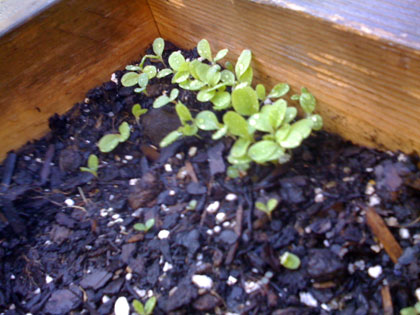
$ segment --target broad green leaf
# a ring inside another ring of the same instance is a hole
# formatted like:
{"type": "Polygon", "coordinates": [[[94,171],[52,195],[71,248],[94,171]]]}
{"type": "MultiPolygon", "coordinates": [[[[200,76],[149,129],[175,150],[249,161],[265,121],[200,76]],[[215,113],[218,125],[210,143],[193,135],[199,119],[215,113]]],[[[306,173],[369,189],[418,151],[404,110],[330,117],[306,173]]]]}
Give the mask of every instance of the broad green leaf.
{"type": "Polygon", "coordinates": [[[250,66],[251,61],[252,57],[252,54],[250,50],[246,49],[247,50],[243,50],[236,63],[235,68],[236,77],[239,79],[246,71],[250,66]]]}
{"type": "Polygon", "coordinates": [[[156,55],[160,57],[162,57],[162,56],[164,49],[165,44],[163,39],[161,38],[156,38],[153,43],[153,50],[156,55]]]}
{"type": "Polygon", "coordinates": [[[284,83],[281,83],[274,86],[271,91],[268,95],[268,98],[279,98],[285,95],[289,92],[290,88],[288,84],[284,83]]]}
{"type": "Polygon", "coordinates": [[[252,84],[253,76],[253,71],[252,67],[249,67],[245,72],[239,79],[240,82],[245,83],[250,86],[252,84]]]}
{"type": "Polygon", "coordinates": [[[214,106],[213,108],[216,110],[223,110],[229,108],[231,99],[230,93],[225,91],[219,91],[221,92],[217,92],[211,100],[214,106]]]}
{"type": "Polygon", "coordinates": [[[294,107],[287,107],[284,119],[285,124],[286,123],[288,123],[294,120],[297,114],[297,109],[294,107]]]}
{"type": "Polygon", "coordinates": [[[202,63],[199,60],[195,59],[190,62],[189,63],[189,70],[191,74],[195,79],[199,79],[198,75],[196,71],[196,69],[199,63],[200,64],[202,63]]]}
{"type": "Polygon", "coordinates": [[[216,92],[215,90],[203,89],[197,95],[197,100],[201,102],[205,102],[209,101],[215,96],[216,92]]]}
{"type": "Polygon", "coordinates": [[[120,134],[107,134],[100,139],[98,143],[98,146],[101,152],[106,153],[110,152],[116,148],[120,142],[121,137],[120,134]]]}
{"type": "Polygon", "coordinates": [[[295,270],[299,268],[301,263],[299,257],[292,253],[286,251],[280,258],[280,262],[284,267],[288,269],[295,270]]]}
{"type": "Polygon", "coordinates": [[[301,94],[299,100],[301,106],[305,113],[310,114],[314,111],[316,104],[316,100],[314,96],[310,93],[309,92],[305,92],[301,94]]]}
{"type": "Polygon", "coordinates": [[[138,231],[146,231],[146,227],[145,224],[141,223],[138,223],[134,224],[133,228],[138,231]]]}
{"type": "Polygon", "coordinates": [[[223,49],[219,51],[218,52],[215,57],[214,60],[214,62],[216,62],[222,59],[227,55],[228,51],[228,49],[223,49]]]}
{"type": "Polygon", "coordinates": [[[124,74],[121,79],[121,84],[125,87],[129,87],[137,85],[138,82],[139,74],[135,72],[128,72],[124,74]]]}
{"type": "Polygon", "coordinates": [[[307,138],[310,134],[312,130],[313,123],[312,123],[311,119],[307,118],[303,119],[302,119],[294,123],[291,127],[291,131],[297,130],[302,136],[303,139],[307,138]]]}
{"type": "Polygon", "coordinates": [[[152,218],[148,220],[147,220],[145,224],[146,229],[147,231],[151,229],[154,225],[155,224],[155,220],[156,219],[152,218]]]}
{"type": "Polygon", "coordinates": [[[278,204],[278,200],[274,198],[270,198],[268,202],[267,203],[267,208],[269,212],[271,212],[276,208],[278,204]]]}
{"type": "Polygon", "coordinates": [[[138,83],[141,88],[146,88],[148,83],[149,78],[147,73],[143,73],[138,76],[138,83]]]}
{"type": "MultiPolygon", "coordinates": [[[[234,165],[239,168],[241,168],[241,166],[248,165],[252,162],[251,158],[247,155],[246,155],[239,157],[235,157],[230,154],[229,154],[227,159],[230,164],[234,165]]],[[[246,169],[246,167],[243,168],[246,169]]]]}
{"type": "Polygon", "coordinates": [[[177,140],[183,135],[180,131],[176,130],[171,132],[166,136],[164,137],[160,143],[160,147],[165,147],[171,144],[177,140]]]}
{"type": "Polygon", "coordinates": [[[259,104],[256,92],[252,88],[248,86],[241,88],[236,88],[232,93],[232,104],[235,111],[242,115],[249,116],[258,112],[259,108],[259,104]]]}
{"type": "Polygon", "coordinates": [[[228,127],[228,131],[233,135],[249,139],[250,136],[248,132],[248,124],[246,120],[240,115],[237,113],[232,111],[228,111],[228,112],[224,114],[223,119],[224,124],[228,127]]]}
{"type": "Polygon", "coordinates": [[[250,144],[251,144],[250,140],[244,138],[240,138],[236,140],[231,149],[230,152],[231,155],[236,158],[239,158],[245,155],[250,144]]]}
{"type": "Polygon", "coordinates": [[[249,149],[248,152],[248,156],[254,161],[258,163],[264,163],[268,161],[270,161],[270,159],[275,152],[278,146],[276,142],[267,140],[263,140],[253,144],[249,149]]]}
{"type": "Polygon", "coordinates": [[[153,296],[149,298],[145,304],[145,313],[146,315],[150,315],[152,314],[157,302],[157,300],[155,296],[153,296]]]}
{"type": "Polygon", "coordinates": [[[212,139],[214,140],[218,140],[225,136],[227,133],[228,129],[229,128],[225,125],[212,135],[212,139]]]}
{"type": "Polygon", "coordinates": [[[285,155],[284,150],[281,146],[278,145],[277,144],[276,149],[267,159],[268,162],[273,161],[278,161],[285,155]]]}
{"type": "Polygon", "coordinates": [[[197,80],[198,79],[203,82],[207,82],[207,74],[210,70],[212,68],[208,65],[203,63],[198,62],[200,63],[195,63],[194,70],[197,76],[197,80]]]}
{"type": "Polygon", "coordinates": [[[182,124],[184,125],[188,122],[192,122],[193,120],[192,116],[189,110],[183,103],[179,102],[178,102],[175,107],[175,109],[182,124]]]}
{"type": "Polygon", "coordinates": [[[275,102],[271,105],[265,105],[261,111],[262,112],[268,115],[268,118],[269,122],[273,129],[276,129],[280,127],[283,121],[286,114],[287,107],[287,103],[285,100],[281,99],[275,102]]]}
{"type": "Polygon", "coordinates": [[[198,80],[186,80],[186,81],[179,83],[179,86],[184,89],[194,91],[198,90],[205,86],[205,83],[198,80]]]}
{"type": "MultiPolygon", "coordinates": [[[[264,132],[270,132],[270,133],[274,131],[272,125],[270,124],[269,115],[265,113],[261,112],[253,115],[248,119],[249,124],[255,128],[256,130],[264,132]]],[[[269,106],[271,105],[267,105],[265,106],[269,106]]]]}
{"type": "Polygon", "coordinates": [[[235,81],[235,77],[233,73],[231,71],[227,70],[223,70],[221,73],[221,81],[225,83],[225,84],[230,86],[234,85],[235,81]]]}
{"type": "Polygon", "coordinates": [[[183,133],[183,134],[187,136],[191,136],[196,135],[198,131],[198,127],[190,121],[191,122],[187,122],[186,124],[179,128],[179,131],[183,133]]]}
{"type": "Polygon", "coordinates": [[[203,58],[208,60],[208,61],[212,62],[212,55],[210,46],[209,42],[205,39],[203,39],[198,43],[197,47],[197,51],[199,55],[203,58]]]}
{"type": "Polygon", "coordinates": [[[207,81],[210,86],[214,86],[219,82],[221,78],[221,74],[218,68],[218,66],[214,65],[216,66],[212,66],[208,72],[206,77],[207,81]]]}
{"type": "Polygon", "coordinates": [[[185,64],[185,59],[181,53],[182,52],[176,51],[178,52],[173,52],[169,57],[168,61],[170,66],[174,71],[178,71],[178,70],[184,62],[185,64]]]}
{"type": "Polygon", "coordinates": [[[92,171],[97,171],[98,169],[99,161],[98,157],[94,154],[90,154],[89,158],[88,159],[88,165],[89,169],[94,170],[92,171]]]}
{"type": "Polygon", "coordinates": [[[180,83],[186,81],[189,77],[190,73],[187,71],[179,71],[174,75],[172,79],[172,83],[180,83]]]}
{"type": "Polygon", "coordinates": [[[127,65],[125,69],[128,71],[139,71],[142,69],[138,66],[134,65],[127,65]]]}
{"type": "Polygon", "coordinates": [[[181,72],[190,72],[189,62],[185,61],[187,62],[182,63],[179,68],[178,71],[181,72]]]}
{"type": "Polygon", "coordinates": [[[279,143],[282,147],[286,149],[290,149],[298,147],[301,143],[303,139],[302,134],[297,130],[292,130],[292,127],[290,131],[284,140],[279,143]]]}
{"type": "Polygon", "coordinates": [[[120,138],[120,142],[124,142],[125,141],[129,138],[130,134],[130,127],[128,123],[127,122],[123,122],[119,127],[120,138]]]}
{"type": "Polygon", "coordinates": [[[313,124],[312,127],[313,130],[317,131],[321,129],[322,129],[323,125],[323,120],[321,116],[317,114],[313,115],[309,118],[311,119],[313,124]]]}
{"type": "Polygon", "coordinates": [[[179,94],[179,90],[175,88],[171,90],[169,98],[170,98],[170,101],[174,101],[178,96],[179,94]]]}
{"type": "Polygon", "coordinates": [[[151,79],[155,77],[157,73],[156,67],[151,65],[149,65],[145,67],[144,66],[143,73],[146,73],[148,75],[148,79],[151,79]]]}
{"type": "Polygon", "coordinates": [[[217,130],[220,128],[220,124],[216,116],[213,112],[206,110],[208,111],[203,111],[198,114],[195,119],[196,119],[196,123],[197,127],[203,130],[209,131],[212,130],[217,130]]]}
{"type": "Polygon", "coordinates": [[[225,69],[227,69],[227,70],[232,72],[233,73],[234,71],[234,67],[232,63],[228,61],[225,63],[225,69]]]}
{"type": "Polygon", "coordinates": [[[145,312],[143,304],[139,301],[138,300],[134,300],[132,304],[135,311],[140,315],[145,315],[145,312]]]}
{"type": "Polygon", "coordinates": [[[266,95],[266,90],[264,85],[262,84],[257,84],[256,88],[256,92],[259,100],[263,101],[264,99],[265,101],[266,95]]]}
{"type": "Polygon", "coordinates": [[[153,108],[160,108],[166,105],[170,102],[171,102],[170,98],[166,95],[162,95],[155,99],[155,100],[153,104],[153,108]]]}
{"type": "Polygon", "coordinates": [[[256,204],[255,205],[257,209],[266,213],[268,212],[267,206],[262,202],[256,202],[256,204]]]}
{"type": "Polygon", "coordinates": [[[160,70],[157,74],[157,78],[162,78],[169,75],[173,73],[174,72],[170,69],[164,69],[160,70]]]}
{"type": "Polygon", "coordinates": [[[280,142],[284,140],[287,136],[289,133],[291,128],[290,124],[284,124],[281,128],[276,131],[275,136],[276,141],[280,144],[280,142]]]}

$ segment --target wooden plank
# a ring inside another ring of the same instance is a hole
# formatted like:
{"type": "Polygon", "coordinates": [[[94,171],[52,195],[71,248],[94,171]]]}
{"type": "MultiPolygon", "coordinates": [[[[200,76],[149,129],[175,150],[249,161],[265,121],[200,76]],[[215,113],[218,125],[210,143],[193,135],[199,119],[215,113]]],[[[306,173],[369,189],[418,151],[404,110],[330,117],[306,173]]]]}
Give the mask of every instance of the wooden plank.
{"type": "Polygon", "coordinates": [[[0,117],[0,138],[1,143],[0,160],[8,150],[15,149],[29,140],[42,136],[48,129],[47,119],[56,112],[62,114],[78,101],[83,100],[85,93],[96,85],[109,80],[111,73],[139,57],[158,34],[147,0],[132,1],[128,0],[77,0],[65,1],[56,4],[18,28],[0,38],[0,90],[2,94],[0,105],[2,113],[0,117]]]}
{"type": "Polygon", "coordinates": [[[268,1],[228,0],[149,0],[158,28],[162,36],[183,47],[193,47],[202,38],[208,39],[215,49],[229,48],[233,57],[237,57],[242,49],[248,48],[253,51],[257,79],[269,87],[278,82],[289,82],[296,91],[304,85],[319,99],[319,111],[324,118],[326,129],[356,143],[378,148],[420,153],[420,42],[420,14],[419,3],[412,0],[405,0],[396,2],[375,0],[373,6],[371,2],[347,1],[272,0],[268,1]],[[356,11],[362,8],[362,13],[356,11]]]}

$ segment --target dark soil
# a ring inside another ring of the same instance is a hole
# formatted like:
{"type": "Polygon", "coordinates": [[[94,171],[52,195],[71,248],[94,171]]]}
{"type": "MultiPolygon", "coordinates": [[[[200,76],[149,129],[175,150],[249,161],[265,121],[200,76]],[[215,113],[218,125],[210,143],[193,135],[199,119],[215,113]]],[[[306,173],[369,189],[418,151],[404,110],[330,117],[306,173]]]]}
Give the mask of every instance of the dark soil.
{"type": "MultiPolygon", "coordinates": [[[[228,181],[225,174],[230,141],[214,142],[204,133],[201,138],[185,138],[162,150],[155,148],[161,138],[177,127],[178,121],[171,104],[160,110],[150,110],[138,126],[131,114],[131,106],[137,102],[149,109],[155,97],[173,88],[168,77],[161,85],[153,78],[148,89],[150,98],[110,81],[88,92],[86,99],[73,107],[67,114],[50,118],[51,132],[43,139],[29,143],[16,152],[11,152],[0,168],[2,174],[0,236],[0,314],[112,314],[117,298],[124,297],[131,303],[135,298],[144,302],[153,294],[159,299],[154,314],[382,314],[391,308],[395,314],[403,307],[415,305],[415,290],[420,287],[420,222],[420,173],[417,159],[400,154],[384,153],[354,145],[328,133],[318,132],[305,141],[302,146],[294,151],[292,161],[278,168],[255,166],[246,178],[228,181]],[[404,252],[395,265],[367,224],[365,215],[371,206],[384,220],[404,252]],[[95,143],[106,133],[115,132],[123,120],[132,126],[130,139],[110,153],[101,155],[95,143]],[[254,205],[257,200],[266,201],[270,196],[281,200],[270,221],[254,205]],[[301,258],[299,270],[287,270],[279,264],[279,256],[288,250],[301,258]],[[99,178],[80,170],[92,152],[100,157],[99,178]],[[147,234],[134,230],[132,225],[155,218],[155,225],[147,234]],[[190,200],[198,201],[195,210],[187,210],[190,200]],[[386,299],[388,291],[393,300],[386,299]]],[[[194,92],[182,92],[179,99],[196,112],[210,105],[196,103],[194,92]]],[[[166,57],[176,48],[167,43],[166,57]]],[[[116,79],[120,78],[124,71],[116,71],[116,79]]],[[[184,53],[194,57],[196,51],[184,53]]]]}

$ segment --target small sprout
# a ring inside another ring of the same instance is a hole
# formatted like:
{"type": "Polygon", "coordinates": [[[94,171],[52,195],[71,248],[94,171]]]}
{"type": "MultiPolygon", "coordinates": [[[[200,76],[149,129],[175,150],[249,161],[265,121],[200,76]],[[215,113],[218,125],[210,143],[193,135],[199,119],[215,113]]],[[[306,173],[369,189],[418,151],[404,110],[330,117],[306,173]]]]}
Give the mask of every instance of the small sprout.
{"type": "Polygon", "coordinates": [[[214,62],[220,61],[222,59],[227,55],[228,51],[228,49],[223,49],[219,51],[218,52],[214,58],[214,62]]]}
{"type": "Polygon", "coordinates": [[[280,84],[275,85],[267,97],[270,98],[279,98],[285,95],[289,92],[290,88],[288,84],[284,83],[280,83],[280,84]]]}
{"type": "Polygon", "coordinates": [[[153,314],[153,311],[156,305],[157,301],[156,297],[155,296],[151,296],[146,302],[144,306],[139,300],[135,299],[132,304],[135,311],[140,315],[149,315],[153,314]]]}
{"type": "Polygon", "coordinates": [[[197,47],[197,51],[201,58],[206,59],[211,62],[212,62],[212,55],[210,46],[209,42],[205,39],[203,39],[198,43],[197,47]]]}
{"type": "Polygon", "coordinates": [[[159,57],[160,60],[162,60],[162,55],[164,50],[165,44],[163,39],[161,38],[156,38],[154,41],[152,46],[153,50],[153,51],[157,57],[159,57]]]}
{"type": "Polygon", "coordinates": [[[237,62],[235,66],[235,71],[236,77],[239,81],[241,77],[246,71],[247,71],[250,66],[252,57],[252,54],[250,50],[243,50],[237,61],[237,62]]]}
{"type": "Polygon", "coordinates": [[[278,200],[274,198],[270,198],[266,204],[265,204],[262,202],[256,202],[255,206],[256,206],[257,209],[265,213],[266,213],[270,220],[271,220],[272,215],[271,215],[273,210],[277,207],[278,203],[278,200]]]}
{"type": "Polygon", "coordinates": [[[174,72],[170,69],[163,69],[158,72],[156,77],[158,78],[162,78],[167,76],[173,73],[174,72]]]}
{"type": "Polygon", "coordinates": [[[123,122],[119,127],[119,134],[108,134],[104,136],[99,140],[98,145],[99,148],[101,152],[106,153],[110,152],[116,148],[120,142],[124,142],[129,138],[130,134],[130,127],[127,122],[123,122]]]}
{"type": "Polygon", "coordinates": [[[93,154],[91,154],[88,159],[88,162],[87,167],[80,167],[81,172],[82,171],[89,172],[95,176],[96,177],[98,177],[97,170],[98,170],[99,160],[97,156],[93,154]]]}
{"type": "Polygon", "coordinates": [[[155,219],[152,218],[148,220],[147,219],[146,223],[137,223],[133,226],[135,230],[147,233],[154,225],[155,223],[155,219]]]}
{"type": "Polygon", "coordinates": [[[198,202],[196,201],[198,200],[192,199],[188,204],[186,208],[188,210],[195,210],[197,206],[198,202]]]}
{"type": "Polygon", "coordinates": [[[257,84],[256,88],[256,92],[259,100],[265,100],[266,96],[266,90],[264,85],[262,84],[257,84]]]}
{"type": "Polygon", "coordinates": [[[288,269],[295,270],[299,268],[301,263],[299,257],[292,253],[286,251],[280,258],[280,262],[284,267],[288,269]]]}
{"type": "Polygon", "coordinates": [[[155,99],[154,103],[153,104],[153,108],[159,108],[164,106],[171,102],[174,102],[176,98],[177,98],[179,94],[179,90],[175,88],[171,90],[169,97],[166,95],[162,95],[155,99]]]}
{"type": "Polygon", "coordinates": [[[418,302],[412,307],[407,307],[400,310],[400,315],[416,315],[420,314],[420,302],[418,302]]]}
{"type": "Polygon", "coordinates": [[[141,108],[141,105],[139,104],[134,104],[132,108],[132,113],[134,116],[137,124],[139,124],[139,119],[142,115],[147,113],[148,110],[146,109],[141,108]]]}

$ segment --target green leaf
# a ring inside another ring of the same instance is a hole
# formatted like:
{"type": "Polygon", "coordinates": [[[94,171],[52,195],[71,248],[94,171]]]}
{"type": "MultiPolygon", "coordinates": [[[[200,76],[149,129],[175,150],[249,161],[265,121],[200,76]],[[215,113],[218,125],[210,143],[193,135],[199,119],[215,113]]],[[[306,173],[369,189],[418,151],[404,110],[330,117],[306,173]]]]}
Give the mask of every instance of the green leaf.
{"type": "Polygon", "coordinates": [[[291,128],[290,124],[284,124],[281,128],[277,130],[275,134],[275,138],[278,144],[286,138],[289,133],[291,128]]]}
{"type": "Polygon", "coordinates": [[[171,90],[169,98],[170,98],[170,101],[174,101],[178,96],[179,94],[179,90],[175,88],[171,90]]]}
{"type": "Polygon", "coordinates": [[[162,78],[167,76],[173,73],[174,72],[170,69],[164,69],[160,70],[157,74],[157,78],[162,78]]]}
{"type": "Polygon", "coordinates": [[[146,73],[148,75],[148,79],[151,79],[155,77],[157,73],[156,67],[151,65],[149,65],[145,67],[144,66],[143,73],[146,73]]]}
{"type": "Polygon", "coordinates": [[[210,86],[214,86],[219,82],[221,78],[221,74],[219,70],[217,65],[214,66],[213,65],[207,73],[206,78],[207,79],[206,81],[210,86]]]}
{"type": "Polygon", "coordinates": [[[203,89],[197,95],[197,100],[201,102],[205,102],[209,101],[215,96],[216,92],[215,90],[203,89]]]}
{"type": "Polygon", "coordinates": [[[181,66],[181,65],[185,63],[185,59],[181,53],[182,52],[176,51],[178,52],[173,52],[169,57],[168,61],[170,66],[174,71],[178,71],[181,66]]]}
{"type": "Polygon", "coordinates": [[[240,172],[239,171],[236,167],[232,166],[229,166],[227,169],[227,176],[230,178],[235,179],[233,178],[238,178],[240,176],[240,172]]]}
{"type": "Polygon", "coordinates": [[[293,132],[295,130],[299,132],[302,136],[303,139],[307,138],[310,134],[312,130],[312,125],[313,125],[312,121],[308,118],[304,118],[306,119],[302,119],[294,123],[291,127],[291,132],[293,132]]]}
{"type": "Polygon", "coordinates": [[[249,67],[245,72],[239,79],[240,82],[245,83],[248,85],[250,85],[252,84],[253,76],[253,71],[252,67],[249,67]]]}
{"type": "Polygon", "coordinates": [[[191,136],[196,135],[198,131],[198,127],[194,124],[190,122],[186,123],[186,124],[179,128],[179,131],[183,133],[186,136],[191,136]]]}
{"type": "Polygon", "coordinates": [[[246,72],[250,65],[252,57],[252,54],[250,50],[246,49],[247,50],[243,50],[237,61],[236,65],[235,66],[235,70],[236,76],[238,79],[246,72]]]}
{"type": "Polygon", "coordinates": [[[162,139],[160,143],[160,147],[162,148],[166,147],[171,144],[177,140],[183,135],[181,131],[176,130],[171,132],[162,139]]]}
{"type": "Polygon", "coordinates": [[[221,73],[221,81],[227,85],[231,86],[235,84],[235,77],[233,73],[231,71],[227,70],[223,70],[221,73]]]}
{"type": "Polygon", "coordinates": [[[132,113],[135,117],[136,121],[138,121],[140,117],[141,116],[146,113],[147,113],[148,110],[146,109],[142,109],[140,105],[141,104],[134,104],[132,108],[132,113]]]}
{"type": "Polygon", "coordinates": [[[138,300],[134,300],[132,304],[135,311],[140,315],[146,315],[145,312],[143,304],[138,300]]]}
{"type": "Polygon", "coordinates": [[[317,114],[310,116],[311,121],[312,119],[313,126],[312,124],[312,129],[316,131],[321,130],[323,126],[323,120],[321,116],[317,114]]]}
{"type": "Polygon", "coordinates": [[[290,88],[288,84],[284,83],[281,83],[274,86],[271,91],[268,95],[268,98],[279,98],[285,95],[289,92],[290,88]]]}
{"type": "Polygon", "coordinates": [[[130,127],[128,123],[127,122],[123,122],[119,127],[120,137],[120,142],[124,142],[125,141],[129,138],[130,134],[130,127]]]}
{"type": "Polygon", "coordinates": [[[300,265],[300,261],[299,257],[292,253],[286,251],[280,258],[280,262],[285,268],[289,269],[294,270],[298,269],[300,265]]]}
{"type": "Polygon", "coordinates": [[[163,39],[161,38],[156,38],[153,43],[153,50],[156,55],[160,57],[162,57],[162,56],[164,49],[165,43],[163,39]]]}
{"type": "Polygon", "coordinates": [[[228,51],[228,49],[223,49],[219,51],[218,52],[215,57],[214,60],[214,62],[216,62],[222,59],[227,55],[228,51]]]}
{"type": "Polygon", "coordinates": [[[203,130],[209,131],[212,130],[218,130],[220,126],[220,124],[216,116],[213,112],[206,110],[208,111],[203,111],[199,113],[196,117],[196,123],[197,127],[203,130]]]}
{"type": "Polygon", "coordinates": [[[270,161],[272,156],[276,151],[278,146],[276,142],[268,140],[263,140],[258,142],[257,142],[250,147],[248,153],[249,157],[254,161],[261,164],[270,161]]]}
{"type": "Polygon", "coordinates": [[[143,73],[139,75],[138,79],[138,83],[141,88],[146,88],[148,83],[149,78],[147,73],[143,73]]]}
{"type": "Polygon", "coordinates": [[[197,80],[198,79],[203,82],[207,82],[207,74],[210,70],[212,68],[208,65],[200,62],[196,63],[195,62],[194,70],[197,76],[197,80]]]}
{"type": "Polygon", "coordinates": [[[414,305],[414,307],[419,314],[420,314],[420,301],[418,302],[414,305]]]}
{"type": "Polygon", "coordinates": [[[178,102],[175,107],[175,109],[182,124],[184,125],[188,122],[194,121],[193,120],[192,116],[189,110],[183,103],[179,102],[178,102]]]}
{"type": "Polygon", "coordinates": [[[223,91],[219,91],[221,92],[217,92],[211,100],[214,106],[213,108],[216,110],[224,110],[230,107],[231,97],[229,92],[223,91]]]}
{"type": "Polygon", "coordinates": [[[263,202],[256,202],[256,204],[255,205],[257,209],[266,213],[268,213],[268,210],[266,206],[263,202]]]}
{"type": "Polygon", "coordinates": [[[205,39],[203,39],[198,43],[197,47],[197,51],[200,56],[201,57],[208,60],[208,61],[212,62],[212,55],[210,46],[209,42],[205,39]]]}
{"type": "Polygon", "coordinates": [[[227,70],[232,72],[233,73],[234,71],[234,67],[232,63],[228,61],[225,63],[225,69],[227,69],[227,70]]]}
{"type": "Polygon", "coordinates": [[[258,112],[259,108],[259,104],[256,92],[252,88],[248,86],[241,88],[236,88],[232,93],[232,104],[235,111],[242,115],[249,116],[258,112]]]}
{"type": "Polygon", "coordinates": [[[155,296],[151,296],[147,301],[145,305],[145,311],[146,315],[150,315],[152,314],[157,302],[157,300],[155,296]]]}
{"type": "Polygon", "coordinates": [[[256,92],[259,100],[263,101],[264,99],[265,101],[266,95],[266,90],[264,85],[262,84],[257,84],[256,88],[256,92]]]}
{"type": "Polygon", "coordinates": [[[316,100],[314,96],[310,93],[309,92],[305,92],[301,94],[299,100],[301,106],[305,113],[310,114],[314,111],[316,104],[316,100]]]}
{"type": "Polygon", "coordinates": [[[284,120],[285,123],[288,123],[294,120],[297,114],[297,109],[294,107],[287,107],[284,120]]]}
{"type": "Polygon", "coordinates": [[[239,157],[234,157],[234,156],[229,154],[227,159],[230,164],[235,165],[238,169],[242,169],[246,170],[249,166],[249,163],[253,161],[246,155],[239,157]]]}
{"type": "Polygon", "coordinates": [[[127,65],[125,69],[128,71],[141,71],[141,68],[139,66],[133,65],[127,65]]]}
{"type": "Polygon", "coordinates": [[[166,95],[162,95],[155,99],[155,100],[153,104],[153,108],[160,108],[166,105],[171,102],[170,98],[166,95]]]}
{"type": "Polygon", "coordinates": [[[249,140],[245,138],[240,138],[236,140],[231,149],[230,152],[231,155],[236,158],[239,158],[245,155],[250,144],[251,144],[250,140],[249,140]]]}
{"type": "Polygon", "coordinates": [[[125,87],[130,87],[136,85],[138,82],[139,74],[135,72],[128,72],[124,74],[121,79],[121,84],[125,87]]]}
{"type": "Polygon", "coordinates": [[[267,209],[270,213],[271,212],[276,208],[278,204],[278,200],[274,198],[270,198],[268,202],[267,203],[267,209]]]}
{"type": "Polygon", "coordinates": [[[144,88],[136,88],[135,87],[134,92],[139,93],[140,93],[146,90],[146,87],[142,87],[144,88]]]}
{"type": "Polygon", "coordinates": [[[291,96],[291,100],[298,101],[300,97],[300,95],[299,94],[295,94],[291,96]]]}
{"type": "Polygon", "coordinates": [[[145,224],[141,223],[137,223],[135,224],[134,224],[133,228],[138,231],[144,232],[146,231],[146,227],[145,224]]]}
{"type": "Polygon", "coordinates": [[[212,139],[214,140],[218,140],[225,136],[227,133],[228,129],[229,128],[225,125],[212,135],[212,139]]]}
{"type": "MultiPolygon", "coordinates": [[[[270,123],[269,119],[269,115],[261,112],[253,115],[248,119],[249,124],[253,127],[259,131],[266,132],[270,132],[270,133],[274,131],[273,128],[270,123]]],[[[271,105],[267,105],[265,106],[269,106],[271,105]]]]}
{"type": "Polygon", "coordinates": [[[179,71],[174,75],[172,79],[172,83],[180,83],[186,81],[189,77],[190,73],[187,71],[179,71]]]}
{"type": "Polygon", "coordinates": [[[287,135],[286,138],[279,143],[283,148],[290,149],[298,147],[301,143],[303,139],[302,135],[299,131],[299,130],[294,129],[293,131],[292,127],[290,131],[287,135]]]}
{"type": "Polygon", "coordinates": [[[119,134],[107,134],[100,139],[98,143],[98,146],[101,152],[106,153],[110,152],[115,149],[118,145],[120,143],[121,137],[119,134]]]}
{"type": "Polygon", "coordinates": [[[147,220],[145,224],[146,230],[147,231],[148,231],[153,227],[155,223],[155,219],[154,218],[150,218],[152,219],[147,220]]]}
{"type": "Polygon", "coordinates": [[[267,115],[268,115],[268,120],[273,129],[276,129],[280,127],[283,121],[286,114],[287,107],[287,103],[285,100],[281,99],[270,105],[266,105],[262,108],[261,112],[267,115]]]}
{"type": "Polygon", "coordinates": [[[248,132],[248,124],[246,120],[240,115],[237,113],[232,111],[228,111],[228,112],[224,114],[223,119],[224,124],[228,127],[228,131],[233,135],[249,139],[251,137],[250,136],[248,132]]]}
{"type": "Polygon", "coordinates": [[[94,154],[90,154],[89,158],[88,159],[88,168],[92,170],[93,171],[97,171],[98,169],[99,164],[99,160],[97,156],[94,154]]]}
{"type": "Polygon", "coordinates": [[[416,307],[407,307],[400,310],[400,315],[418,315],[418,313],[415,308],[416,307]]]}
{"type": "Polygon", "coordinates": [[[80,167],[80,170],[85,172],[89,172],[90,173],[96,177],[98,177],[97,172],[98,171],[95,171],[87,167],[80,167]]]}
{"type": "Polygon", "coordinates": [[[201,89],[204,85],[205,87],[205,83],[198,80],[186,80],[183,82],[179,83],[179,86],[184,89],[194,91],[201,89]]]}

